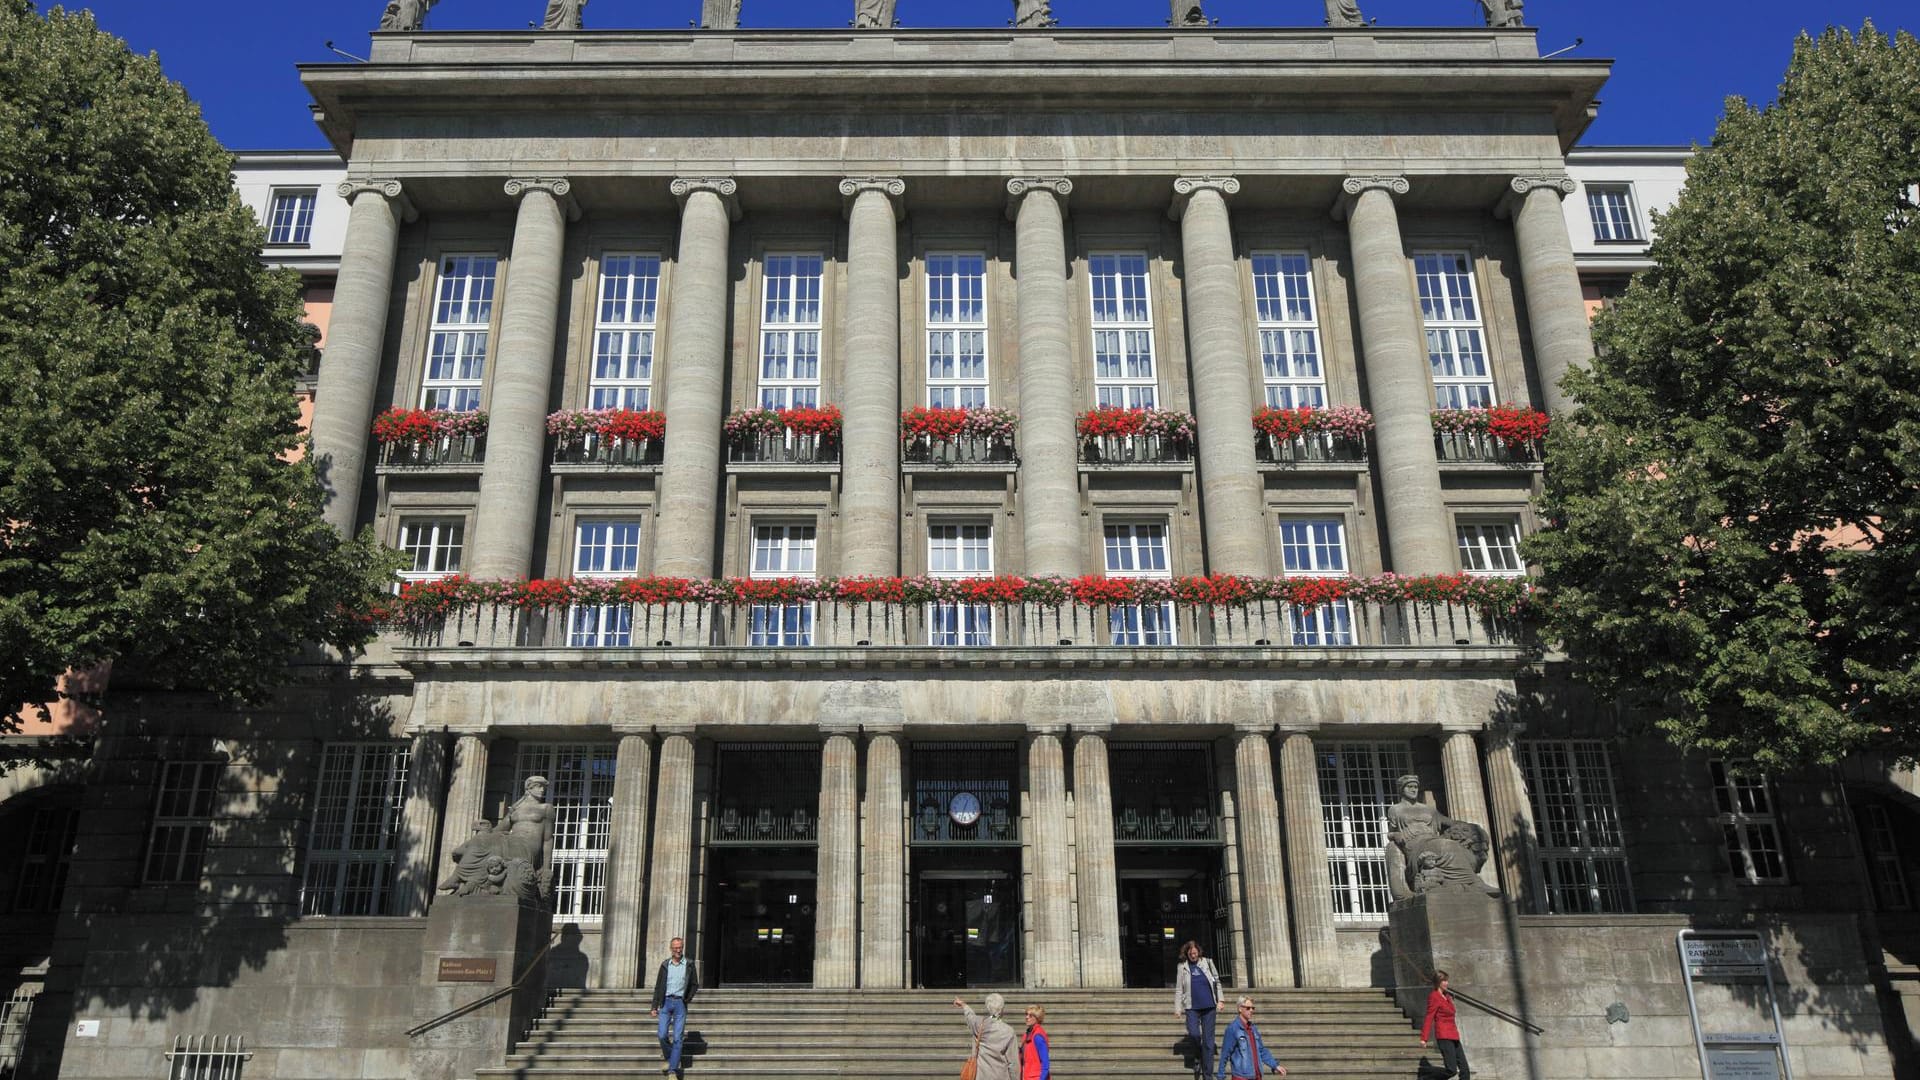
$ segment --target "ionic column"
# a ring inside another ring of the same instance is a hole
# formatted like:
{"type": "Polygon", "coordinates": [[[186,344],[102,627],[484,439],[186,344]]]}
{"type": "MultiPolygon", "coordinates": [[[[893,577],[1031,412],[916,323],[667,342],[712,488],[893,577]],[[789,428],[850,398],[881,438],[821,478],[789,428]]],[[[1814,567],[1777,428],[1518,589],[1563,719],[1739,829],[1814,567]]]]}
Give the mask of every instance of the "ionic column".
{"type": "Polygon", "coordinates": [[[487,449],[481,479],[468,572],[480,579],[513,579],[530,577],[541,486],[546,469],[546,421],[552,380],[566,222],[570,214],[570,182],[564,178],[510,179],[504,187],[508,196],[520,199],[502,306],[501,327],[492,370],[487,449]]]}
{"type": "Polygon", "coordinates": [[[1172,217],[1182,225],[1184,285],[1193,378],[1192,395],[1198,429],[1198,451],[1208,569],[1217,573],[1256,576],[1268,573],[1268,551],[1260,476],[1255,460],[1251,424],[1253,404],[1250,386],[1252,364],[1246,342],[1246,315],[1226,199],[1241,188],[1234,177],[1201,176],[1176,178],[1172,217]]]}
{"type": "Polygon", "coordinates": [[[444,793],[447,764],[447,743],[440,733],[419,733],[412,738],[401,826],[396,845],[392,911],[399,916],[425,916],[435,890],[436,842],[440,832],[441,802],[444,793]]]}
{"type": "Polygon", "coordinates": [[[1031,849],[1034,958],[1030,967],[1037,988],[1069,987],[1075,985],[1076,965],[1074,956],[1067,810],[1063,747],[1058,735],[1043,732],[1032,734],[1028,752],[1028,791],[1032,824],[1031,849]]]}
{"type": "Polygon", "coordinates": [[[1325,843],[1325,827],[1314,744],[1309,730],[1284,731],[1280,745],[1281,781],[1286,839],[1288,883],[1292,904],[1294,941],[1298,952],[1300,984],[1304,986],[1339,986],[1338,948],[1325,843]]]}
{"type": "Polygon", "coordinates": [[[906,838],[903,824],[902,749],[898,732],[870,733],[867,749],[865,840],[860,846],[862,914],[861,986],[872,989],[900,989],[906,986],[905,853],[906,838]]]}
{"type": "Polygon", "coordinates": [[[647,735],[623,734],[619,740],[616,755],[604,897],[601,950],[600,987],[611,989],[632,989],[641,986],[646,968],[641,955],[645,882],[647,878],[647,837],[652,749],[647,735]]]}
{"type": "MultiPolygon", "coordinates": [[[[1487,827],[1490,839],[1497,836],[1489,817],[1486,792],[1481,780],[1479,751],[1472,730],[1445,730],[1441,736],[1443,775],[1447,796],[1447,814],[1454,819],[1487,827]]],[[[1495,859],[1491,858],[1481,871],[1482,878],[1489,884],[1498,886],[1495,859]]]]}
{"type": "Polygon", "coordinates": [[[853,988],[856,984],[858,948],[859,848],[857,769],[859,748],[853,736],[845,733],[828,734],[822,752],[821,787],[818,806],[818,830],[814,986],[822,988],[853,988]]]}
{"type": "Polygon", "coordinates": [[[336,190],[350,205],[325,354],[318,377],[311,431],[317,470],[328,495],[323,517],[344,537],[355,533],[362,480],[365,470],[393,284],[399,225],[417,217],[398,180],[343,180],[336,190]]]}
{"type": "Polygon", "coordinates": [[[1082,567],[1071,313],[1063,210],[1073,182],[1064,178],[1016,178],[1008,181],[1009,215],[1016,222],[1016,272],[1017,278],[1021,431],[1019,478],[1027,575],[1078,576],[1082,567]]]}
{"type": "MultiPolygon", "coordinates": [[[[695,749],[691,732],[672,732],[661,737],[647,908],[647,932],[640,951],[642,971],[647,971],[647,961],[664,957],[672,937],[691,938],[686,920],[690,908],[695,837],[693,825],[694,809],[695,749]]],[[[695,954],[692,941],[688,940],[689,954],[695,954]]]]}
{"type": "Polygon", "coordinates": [[[1107,747],[1103,734],[1083,733],[1073,743],[1074,789],[1077,828],[1075,842],[1080,938],[1081,984],[1094,987],[1118,987],[1123,985],[1117,893],[1117,875],[1111,785],[1107,747]]]}
{"type": "Polygon", "coordinates": [[[1515,177],[1510,182],[1511,193],[1503,199],[1497,213],[1513,218],[1522,284],[1534,348],[1534,356],[1547,412],[1556,417],[1572,411],[1577,405],[1559,385],[1572,368],[1590,365],[1593,355],[1590,326],[1569,236],[1561,207],[1562,200],[1577,191],[1577,183],[1567,176],[1515,177]]]}
{"type": "Polygon", "coordinates": [[[672,182],[672,192],[682,203],[680,240],[668,313],[664,383],[666,435],[658,492],[655,571],[662,575],[705,578],[715,575],[715,536],[721,480],[721,445],[728,336],[729,248],[731,222],[738,219],[735,180],[681,178],[672,182]]]}
{"type": "Polygon", "coordinates": [[[1348,218],[1359,316],[1360,343],[1376,425],[1374,437],[1392,568],[1397,573],[1415,575],[1453,572],[1455,543],[1448,529],[1430,418],[1433,402],[1430,366],[1393,196],[1406,194],[1410,186],[1404,177],[1349,177],[1344,182],[1345,197],[1335,212],[1348,218]]]}
{"type": "Polygon", "coordinates": [[[840,528],[843,574],[890,575],[899,571],[900,477],[899,412],[900,408],[897,222],[904,216],[904,181],[898,178],[849,178],[839,182],[849,222],[847,319],[842,392],[844,419],[840,528]]]}
{"type": "Polygon", "coordinates": [[[485,797],[488,745],[483,735],[463,734],[454,739],[451,777],[444,800],[436,878],[443,881],[452,867],[451,852],[475,832],[475,826],[486,819],[485,797]]]}
{"type": "Polygon", "coordinates": [[[1515,742],[1520,730],[1517,725],[1497,724],[1488,729],[1486,739],[1486,768],[1491,820],[1488,827],[1494,839],[1503,890],[1509,898],[1520,902],[1522,911],[1541,912],[1545,910],[1535,886],[1533,872],[1536,844],[1535,825],[1523,775],[1517,757],[1515,742]]]}
{"type": "Polygon", "coordinates": [[[1268,738],[1266,731],[1239,731],[1235,753],[1239,837],[1248,945],[1249,986],[1282,987],[1295,985],[1285,888],[1284,859],[1268,738]]]}

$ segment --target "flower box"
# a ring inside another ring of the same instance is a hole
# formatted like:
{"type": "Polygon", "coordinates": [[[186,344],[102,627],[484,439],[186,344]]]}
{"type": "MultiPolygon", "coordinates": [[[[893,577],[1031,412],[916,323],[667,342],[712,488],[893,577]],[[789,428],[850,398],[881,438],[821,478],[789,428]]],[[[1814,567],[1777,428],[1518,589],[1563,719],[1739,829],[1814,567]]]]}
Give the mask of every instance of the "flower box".
{"type": "Polygon", "coordinates": [[[843,416],[837,405],[783,409],[753,408],[735,411],[724,420],[723,430],[728,446],[729,461],[739,463],[785,464],[821,464],[838,462],[843,416]]]}
{"type": "Polygon", "coordinates": [[[1150,409],[1127,409],[1114,406],[1102,406],[1081,414],[1076,420],[1076,431],[1080,438],[1082,462],[1098,464],[1149,464],[1187,462],[1192,460],[1196,426],[1192,414],[1170,410],[1150,409]]]}
{"type": "Polygon", "coordinates": [[[1481,408],[1433,410],[1431,420],[1435,434],[1437,454],[1442,461],[1482,462],[1527,462],[1538,460],[1550,423],[1548,415],[1526,406],[1504,404],[1481,408]]]}
{"type": "Polygon", "coordinates": [[[917,407],[902,413],[900,428],[903,460],[916,463],[957,464],[1008,463],[1013,461],[1018,418],[1009,410],[985,407],[970,409],[917,407]]]}
{"type": "Polygon", "coordinates": [[[1317,462],[1358,462],[1367,459],[1367,435],[1374,429],[1374,419],[1368,411],[1357,406],[1340,406],[1332,408],[1264,408],[1255,413],[1252,420],[1256,433],[1258,456],[1265,461],[1279,463],[1317,462]]]}
{"type": "Polygon", "coordinates": [[[376,417],[371,428],[372,437],[380,447],[380,465],[424,467],[453,464],[471,464],[483,461],[489,416],[484,412],[392,408],[376,417]]]}
{"type": "Polygon", "coordinates": [[[547,430],[556,440],[553,460],[557,464],[594,464],[610,466],[639,466],[659,464],[662,459],[666,421],[663,413],[650,410],[606,409],[602,410],[563,410],[550,414],[547,419],[547,430]]]}

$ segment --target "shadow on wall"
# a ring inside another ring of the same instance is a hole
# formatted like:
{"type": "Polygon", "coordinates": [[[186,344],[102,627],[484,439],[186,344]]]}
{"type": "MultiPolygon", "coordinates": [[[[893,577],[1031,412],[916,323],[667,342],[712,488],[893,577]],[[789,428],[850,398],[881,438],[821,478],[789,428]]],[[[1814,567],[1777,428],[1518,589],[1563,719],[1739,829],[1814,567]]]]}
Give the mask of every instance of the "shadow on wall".
{"type": "Polygon", "coordinates": [[[547,985],[549,989],[569,989],[586,988],[589,984],[591,961],[584,947],[585,936],[578,924],[569,922],[558,927],[559,940],[547,954],[547,985]]]}

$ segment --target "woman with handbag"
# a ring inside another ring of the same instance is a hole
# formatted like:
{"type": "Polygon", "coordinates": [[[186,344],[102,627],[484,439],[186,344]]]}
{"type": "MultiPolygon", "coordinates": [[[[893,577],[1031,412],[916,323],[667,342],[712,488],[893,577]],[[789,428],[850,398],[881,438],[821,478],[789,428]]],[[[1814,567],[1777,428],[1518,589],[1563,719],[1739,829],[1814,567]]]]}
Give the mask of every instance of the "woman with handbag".
{"type": "Polygon", "coordinates": [[[1020,1080],[1020,1039],[1001,1018],[1005,1003],[1003,995],[989,992],[984,1001],[986,1016],[977,1015],[961,998],[954,998],[954,1005],[962,1010],[966,1020],[975,1037],[974,1054],[963,1068],[960,1080],[1020,1080]]]}

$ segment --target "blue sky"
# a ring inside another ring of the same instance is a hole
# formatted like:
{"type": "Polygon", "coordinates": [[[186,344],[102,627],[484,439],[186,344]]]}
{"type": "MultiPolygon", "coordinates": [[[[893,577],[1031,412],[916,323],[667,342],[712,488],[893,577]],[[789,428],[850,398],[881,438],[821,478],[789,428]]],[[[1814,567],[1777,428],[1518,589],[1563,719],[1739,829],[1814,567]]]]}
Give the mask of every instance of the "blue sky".
{"type": "MultiPolygon", "coordinates": [[[[1834,24],[1856,29],[1868,18],[1883,30],[1920,29],[1920,15],[1910,0],[1902,3],[1824,0],[1528,0],[1527,11],[1545,53],[1585,40],[1571,55],[1617,61],[1598,120],[1584,141],[1590,145],[1679,144],[1709,140],[1727,94],[1769,100],[1787,63],[1795,32],[1834,24]]],[[[158,53],[167,71],[199,100],[216,135],[234,150],[323,147],[293,65],[333,59],[324,42],[363,56],[385,0],[79,0],[66,6],[92,8],[103,28],[128,40],[137,51],[158,53]]],[[[442,0],[429,19],[431,29],[520,29],[543,14],[545,0],[442,0]]],[[[682,28],[698,14],[700,0],[591,0],[586,19],[591,28],[682,28]]],[[[1065,26],[1163,26],[1171,8],[1167,0],[1053,0],[1054,13],[1065,26]]],[[[1477,25],[1481,20],[1478,0],[1360,0],[1363,12],[1383,26],[1477,25]]],[[[1223,26],[1320,25],[1324,10],[1322,0],[1206,0],[1206,11],[1223,26]]],[[[1012,0],[899,0],[899,18],[905,26],[1001,26],[1011,16],[1012,0]]],[[[845,26],[854,0],[744,0],[744,22],[751,28],[845,26]]]]}

